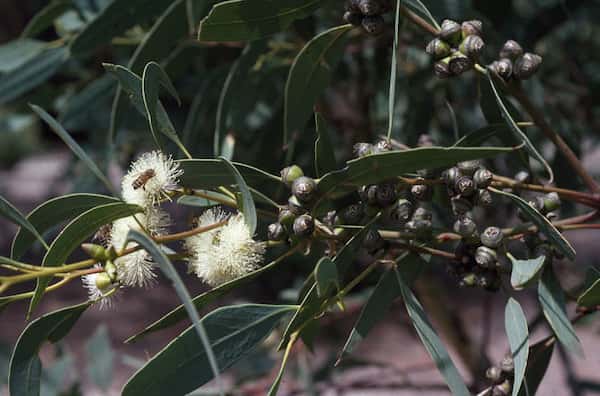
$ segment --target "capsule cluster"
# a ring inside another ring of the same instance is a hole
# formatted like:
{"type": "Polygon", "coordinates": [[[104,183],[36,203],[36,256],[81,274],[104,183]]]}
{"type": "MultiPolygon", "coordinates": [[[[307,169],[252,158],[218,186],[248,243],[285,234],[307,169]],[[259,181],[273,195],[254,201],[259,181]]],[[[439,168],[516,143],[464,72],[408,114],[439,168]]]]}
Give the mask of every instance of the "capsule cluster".
{"type": "Polygon", "coordinates": [[[511,356],[507,356],[501,360],[500,365],[489,367],[486,371],[486,377],[490,383],[491,393],[487,393],[493,396],[507,396],[511,395],[512,388],[514,380],[514,362],[511,356]]]}
{"type": "Polygon", "coordinates": [[[344,20],[349,23],[355,26],[362,26],[365,32],[371,35],[378,35],[382,33],[385,27],[385,23],[383,15],[391,11],[393,7],[391,0],[347,0],[345,6],[344,20]]]}
{"type": "Polygon", "coordinates": [[[507,82],[512,79],[519,80],[526,80],[535,74],[538,70],[542,62],[542,57],[534,53],[525,52],[520,44],[513,40],[507,40],[504,44],[499,52],[499,58],[487,66],[507,82]]]}
{"type": "Polygon", "coordinates": [[[463,21],[461,25],[457,22],[446,18],[442,23],[440,31],[437,37],[428,43],[426,50],[435,60],[434,67],[434,71],[437,76],[441,78],[446,78],[459,75],[473,68],[485,46],[482,36],[482,22],[478,20],[463,21]]]}

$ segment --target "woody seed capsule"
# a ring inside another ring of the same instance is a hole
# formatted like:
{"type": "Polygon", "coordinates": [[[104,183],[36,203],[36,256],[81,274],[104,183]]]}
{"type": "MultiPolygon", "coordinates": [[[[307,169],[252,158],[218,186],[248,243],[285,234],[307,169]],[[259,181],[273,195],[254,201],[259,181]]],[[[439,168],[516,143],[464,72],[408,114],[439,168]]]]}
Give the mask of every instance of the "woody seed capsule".
{"type": "Polygon", "coordinates": [[[426,52],[431,55],[435,60],[440,59],[445,57],[451,54],[452,50],[450,46],[444,41],[439,38],[436,38],[429,42],[426,48],[426,52]]]}
{"type": "Polygon", "coordinates": [[[452,72],[450,71],[449,64],[451,57],[449,56],[447,57],[434,63],[434,72],[438,78],[444,79],[452,76],[452,72]]]}
{"type": "Polygon", "coordinates": [[[525,53],[515,61],[513,72],[516,78],[521,79],[527,79],[531,77],[539,68],[542,62],[542,57],[536,54],[530,53],[525,53]]]}
{"type": "Polygon", "coordinates": [[[383,5],[377,0],[360,0],[358,6],[361,13],[366,16],[372,16],[379,15],[383,13],[383,5]]]}
{"type": "Polygon", "coordinates": [[[483,168],[479,168],[481,169],[476,170],[473,176],[473,179],[478,189],[479,188],[484,188],[488,187],[491,183],[493,176],[492,172],[487,169],[483,168]]]}
{"type": "Polygon", "coordinates": [[[480,266],[484,268],[490,268],[494,267],[497,260],[497,256],[496,251],[485,246],[479,246],[476,251],[475,258],[475,262],[480,266]]]}
{"type": "Polygon", "coordinates": [[[482,22],[479,20],[472,20],[468,21],[464,21],[461,25],[461,29],[463,38],[473,35],[481,36],[482,34],[482,22]]]}
{"type": "Polygon", "coordinates": [[[512,40],[507,40],[504,44],[502,48],[499,53],[500,58],[507,58],[511,60],[515,60],[523,54],[523,50],[521,46],[516,41],[512,40]]]}
{"type": "Polygon", "coordinates": [[[502,79],[507,80],[512,76],[513,69],[513,65],[511,60],[507,58],[503,58],[493,62],[491,66],[490,66],[492,70],[496,72],[502,79]]]}
{"type": "Polygon", "coordinates": [[[291,165],[291,166],[284,168],[281,172],[281,177],[283,182],[289,187],[291,187],[292,183],[297,179],[300,177],[304,176],[304,174],[301,168],[297,165],[291,165]]]}
{"type": "Polygon", "coordinates": [[[296,236],[300,237],[304,237],[308,236],[312,234],[314,230],[314,220],[310,215],[304,214],[295,219],[293,226],[293,231],[296,236]]]}
{"type": "Polygon", "coordinates": [[[474,180],[467,176],[462,176],[456,181],[455,190],[462,196],[468,196],[472,195],[475,191],[475,185],[474,180]]]}
{"type": "Polygon", "coordinates": [[[450,58],[448,66],[451,74],[455,75],[459,75],[473,68],[473,60],[469,57],[459,52],[460,53],[456,53],[450,58]]]}
{"type": "Polygon", "coordinates": [[[292,193],[300,202],[304,203],[308,203],[314,198],[317,186],[315,181],[311,178],[302,176],[293,181],[292,188],[292,193]]]}
{"type": "Polygon", "coordinates": [[[366,32],[371,35],[375,36],[380,34],[384,31],[385,23],[383,17],[380,15],[376,15],[372,16],[365,16],[362,21],[362,25],[366,32]]]}
{"type": "Polygon", "coordinates": [[[284,227],[279,223],[273,223],[268,226],[268,239],[272,241],[281,241],[285,239],[286,237],[286,232],[284,227]]]}
{"type": "Polygon", "coordinates": [[[461,25],[454,21],[449,19],[442,20],[441,28],[439,33],[439,37],[443,40],[451,44],[458,44],[461,38],[462,33],[461,30],[461,25]]]}
{"type": "Polygon", "coordinates": [[[485,45],[484,41],[480,36],[476,35],[470,35],[465,38],[460,45],[459,50],[464,54],[469,57],[476,58],[482,51],[485,45]]]}
{"type": "Polygon", "coordinates": [[[501,246],[502,242],[503,242],[504,236],[501,229],[497,227],[491,226],[493,227],[487,227],[480,236],[482,244],[490,248],[495,249],[501,246]]]}

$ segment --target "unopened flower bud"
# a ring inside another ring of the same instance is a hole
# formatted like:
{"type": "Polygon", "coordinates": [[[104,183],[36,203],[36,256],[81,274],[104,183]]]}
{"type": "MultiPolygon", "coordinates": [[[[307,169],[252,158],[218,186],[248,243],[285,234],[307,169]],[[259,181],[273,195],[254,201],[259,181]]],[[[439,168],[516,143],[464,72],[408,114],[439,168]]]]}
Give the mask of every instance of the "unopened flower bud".
{"type": "Polygon", "coordinates": [[[479,246],[476,251],[475,256],[475,262],[480,266],[484,268],[491,268],[495,267],[495,264],[497,260],[497,255],[496,251],[485,246],[479,246]]]}
{"type": "Polygon", "coordinates": [[[469,57],[459,52],[451,56],[448,64],[450,72],[454,75],[459,75],[471,69],[474,65],[473,60],[469,57]]]}
{"type": "Polygon", "coordinates": [[[479,160],[466,160],[468,161],[463,161],[458,163],[457,166],[460,171],[462,175],[471,176],[473,176],[477,169],[478,170],[481,166],[481,161],[479,160]]]}
{"type": "Polygon", "coordinates": [[[432,190],[428,185],[420,184],[416,184],[411,187],[411,195],[416,199],[422,201],[427,201],[431,199],[432,195],[432,190]]]}
{"type": "Polygon", "coordinates": [[[292,193],[300,202],[304,203],[308,203],[312,201],[315,196],[317,185],[314,179],[304,176],[302,176],[293,181],[292,188],[292,193]]]}
{"type": "Polygon", "coordinates": [[[417,239],[422,240],[428,239],[431,237],[433,228],[431,220],[425,219],[412,218],[414,219],[408,222],[407,221],[406,226],[407,230],[414,233],[417,239]]]}
{"type": "Polygon", "coordinates": [[[496,366],[490,366],[486,371],[486,378],[490,380],[493,384],[496,384],[503,380],[502,372],[500,368],[496,366]]]}
{"type": "Polygon", "coordinates": [[[443,40],[451,44],[457,44],[461,39],[462,32],[461,25],[454,21],[449,19],[442,20],[441,28],[439,33],[439,37],[443,40]]]}
{"type": "Polygon", "coordinates": [[[412,218],[415,220],[427,220],[431,221],[433,216],[431,211],[423,207],[418,207],[414,212],[412,218]]]}
{"type": "Polygon", "coordinates": [[[405,199],[400,199],[390,211],[389,216],[392,221],[400,224],[404,224],[409,221],[413,213],[413,204],[409,201],[405,199]]]}
{"type": "Polygon", "coordinates": [[[356,203],[358,204],[352,204],[341,210],[339,215],[344,224],[351,224],[351,225],[360,223],[360,222],[364,216],[364,208],[362,204],[356,203]]]}
{"type": "Polygon", "coordinates": [[[314,230],[314,219],[310,215],[304,214],[295,219],[293,225],[293,231],[296,236],[300,237],[304,237],[308,236],[312,234],[314,230]]]}
{"type": "Polygon", "coordinates": [[[284,207],[280,209],[278,217],[278,222],[283,225],[287,227],[291,227],[296,217],[296,216],[292,210],[291,211],[289,207],[284,207]]]}
{"type": "Polygon", "coordinates": [[[451,54],[452,50],[450,46],[444,41],[438,38],[436,38],[429,42],[426,48],[426,52],[431,55],[435,60],[440,59],[445,57],[451,54]]]}
{"type": "Polygon", "coordinates": [[[362,14],[366,16],[370,16],[381,15],[383,12],[383,6],[381,2],[377,0],[360,0],[358,6],[362,14]]]}
{"type": "Polygon", "coordinates": [[[513,66],[512,61],[506,57],[501,59],[493,62],[489,67],[504,80],[508,80],[512,76],[513,66]]]}
{"type": "Polygon", "coordinates": [[[445,181],[447,185],[454,187],[455,184],[458,179],[461,175],[460,171],[457,167],[453,167],[448,169],[443,173],[444,182],[445,181]]]}
{"type": "Polygon", "coordinates": [[[483,40],[480,36],[476,35],[470,35],[465,38],[461,43],[459,47],[459,51],[468,57],[475,58],[479,56],[483,50],[485,44],[483,40]]]}
{"type": "Polygon", "coordinates": [[[551,192],[543,196],[543,207],[546,212],[550,212],[554,211],[560,207],[561,203],[560,197],[559,197],[558,193],[554,192],[551,192]]]}
{"type": "Polygon", "coordinates": [[[297,165],[292,165],[285,168],[281,171],[281,177],[283,182],[289,187],[291,187],[293,182],[300,177],[304,176],[304,174],[301,168],[297,165]]]}
{"type": "Polygon", "coordinates": [[[539,68],[542,62],[542,57],[536,54],[530,53],[525,53],[515,61],[513,72],[516,78],[524,80],[530,78],[539,68]]]}
{"type": "Polygon", "coordinates": [[[457,192],[462,196],[471,196],[475,191],[475,184],[472,178],[471,178],[467,176],[462,176],[456,181],[455,188],[456,192],[457,192]]]}
{"type": "Polygon", "coordinates": [[[81,246],[82,250],[92,258],[98,261],[104,261],[110,259],[109,255],[107,251],[103,246],[95,244],[87,243],[82,243],[81,246]]]}
{"type": "Polygon", "coordinates": [[[493,197],[491,193],[487,190],[485,189],[478,189],[475,194],[475,202],[477,206],[484,207],[489,207],[493,205],[493,197]]]}
{"type": "Polygon", "coordinates": [[[363,18],[362,14],[349,11],[346,11],[343,16],[344,21],[355,26],[360,26],[362,22],[363,18]]]}
{"type": "Polygon", "coordinates": [[[286,239],[286,233],[285,229],[281,224],[277,222],[278,223],[273,223],[268,226],[268,239],[272,241],[282,241],[286,239]]]}
{"type": "Polygon", "coordinates": [[[365,16],[362,21],[362,25],[365,31],[369,34],[374,36],[378,35],[382,33],[385,27],[385,23],[383,17],[380,15],[375,15],[373,16],[365,16]]]}
{"type": "Polygon", "coordinates": [[[482,244],[489,248],[495,249],[501,246],[504,238],[504,235],[501,229],[495,226],[491,226],[486,228],[483,232],[480,237],[482,244]]]}
{"type": "Polygon", "coordinates": [[[388,182],[386,183],[381,183],[377,185],[376,194],[376,199],[377,205],[383,208],[387,207],[391,205],[396,201],[397,197],[396,184],[392,182],[388,182]]]}
{"type": "Polygon", "coordinates": [[[489,170],[485,168],[481,168],[477,170],[476,170],[473,176],[473,179],[475,183],[477,188],[485,188],[489,186],[490,185],[493,178],[493,173],[489,170]]]}
{"type": "Polygon", "coordinates": [[[98,290],[99,290],[104,293],[110,290],[113,282],[112,281],[109,275],[105,272],[101,272],[96,275],[95,280],[95,284],[98,290]]]}
{"type": "Polygon", "coordinates": [[[502,48],[499,53],[500,58],[507,58],[511,60],[515,60],[523,54],[523,50],[520,44],[513,40],[509,40],[504,43],[502,48]]]}
{"type": "Polygon", "coordinates": [[[461,30],[463,38],[474,35],[481,36],[482,34],[482,22],[479,20],[472,20],[468,21],[464,21],[461,25],[461,30]]]}
{"type": "Polygon", "coordinates": [[[369,143],[359,142],[360,143],[356,143],[353,147],[353,151],[356,157],[360,158],[374,153],[374,147],[373,145],[369,143]]]}

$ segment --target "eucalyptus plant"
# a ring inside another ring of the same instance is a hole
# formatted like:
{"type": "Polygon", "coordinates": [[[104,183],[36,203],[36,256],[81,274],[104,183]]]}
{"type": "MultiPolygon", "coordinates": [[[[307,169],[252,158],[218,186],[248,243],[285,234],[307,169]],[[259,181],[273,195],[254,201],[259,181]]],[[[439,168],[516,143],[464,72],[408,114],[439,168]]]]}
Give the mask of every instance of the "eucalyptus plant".
{"type": "MultiPolygon", "coordinates": [[[[580,356],[583,349],[573,325],[600,307],[600,273],[592,270],[585,289],[575,298],[576,314],[567,313],[567,296],[553,268],[559,259],[575,266],[576,253],[564,234],[571,230],[599,228],[600,186],[529,95],[524,82],[544,68],[543,56],[523,50],[530,44],[506,37],[491,45],[499,49],[497,58],[486,57],[485,23],[475,19],[437,21],[420,1],[349,0],[332,8],[348,23],[326,29],[297,48],[286,36],[292,24],[323,12],[323,0],[141,1],[112,1],[92,18],[80,14],[81,25],[0,80],[2,102],[13,101],[53,76],[69,58],[85,58],[89,51],[114,39],[131,37],[154,19],[126,66],[103,62],[106,77],[91,84],[119,84],[112,103],[108,157],[128,142],[124,126],[134,110],[145,118],[141,142],[117,188],[105,174],[103,156],[90,156],[53,116],[35,104],[30,107],[68,146],[107,193],[77,193],[54,197],[25,215],[2,197],[0,213],[19,226],[10,253],[0,259],[0,307],[22,300],[30,301],[26,316],[31,319],[43,297],[75,281],[89,292],[89,300],[32,319],[14,346],[8,378],[11,395],[39,394],[41,362],[37,354],[42,343],[62,340],[87,309],[109,309],[132,288],[153,288],[158,277],[169,279],[183,303],[125,341],[131,343],[190,318],[191,325],[146,362],[124,385],[123,395],[187,394],[216,378],[220,394],[229,393],[219,375],[247,356],[273,332],[279,336],[281,367],[267,394],[276,395],[295,344],[312,345],[315,324],[341,309],[358,288],[377,280],[339,354],[338,364],[349,357],[378,321],[384,319],[393,301],[400,297],[421,341],[454,395],[535,395],[558,341],[570,352],[580,356]],[[413,290],[416,281],[427,282],[429,266],[443,266],[454,279],[453,288],[467,287],[501,295],[506,301],[505,318],[507,357],[474,374],[482,376],[469,385],[458,371],[413,290]],[[395,123],[400,37],[407,28],[417,29],[423,53],[429,56],[427,72],[451,84],[459,78],[474,79],[488,125],[470,133],[456,136],[452,145],[441,146],[430,134],[423,134],[409,144],[395,123]],[[331,120],[315,106],[333,78],[351,43],[372,38],[393,30],[393,42],[386,42],[385,52],[390,55],[387,130],[374,140],[354,142],[352,155],[341,167],[331,120]],[[239,112],[246,93],[235,90],[254,68],[278,73],[283,63],[287,76],[284,91],[274,91],[281,101],[280,137],[286,155],[275,172],[231,159],[240,146],[229,130],[239,112]],[[185,50],[239,43],[246,45],[229,70],[204,70],[221,75],[211,151],[197,146],[195,118],[211,88],[204,85],[191,106],[183,135],[178,132],[163,90],[178,103],[180,98],[169,72],[180,78],[176,57],[185,50]],[[201,309],[295,257],[311,267],[294,303],[225,305],[201,317],[201,309]],[[575,189],[556,186],[553,168],[530,136],[535,127],[550,141],[581,184],[575,189]],[[525,288],[536,289],[540,309],[553,333],[537,343],[530,343],[529,325],[519,301],[525,288]],[[206,284],[209,290],[192,298],[182,281],[184,275],[206,284]],[[178,222],[167,211],[176,203],[194,215],[192,223],[178,222]],[[23,262],[38,241],[44,251],[42,262],[23,262]],[[317,140],[303,148],[300,138],[311,130],[313,118],[317,140]],[[562,203],[577,206],[579,215],[560,217],[562,203]],[[506,158],[521,171],[507,175],[511,168],[497,166],[497,158],[506,158]],[[311,162],[295,163],[295,151],[308,150],[311,162]],[[506,211],[505,222],[489,223],[501,206],[506,211]],[[22,283],[31,287],[30,292],[12,293],[22,283]],[[88,257],[76,262],[71,258],[78,250],[88,257]],[[59,224],[60,232],[52,239],[47,232],[59,224]],[[291,50],[293,62],[281,62],[291,50]],[[179,49],[165,59],[176,42],[179,49]],[[500,146],[484,145],[498,138],[500,146]],[[192,44],[186,35],[195,32],[192,44]]],[[[24,37],[35,37],[77,6],[69,2],[51,1],[27,26],[24,37]]]]}

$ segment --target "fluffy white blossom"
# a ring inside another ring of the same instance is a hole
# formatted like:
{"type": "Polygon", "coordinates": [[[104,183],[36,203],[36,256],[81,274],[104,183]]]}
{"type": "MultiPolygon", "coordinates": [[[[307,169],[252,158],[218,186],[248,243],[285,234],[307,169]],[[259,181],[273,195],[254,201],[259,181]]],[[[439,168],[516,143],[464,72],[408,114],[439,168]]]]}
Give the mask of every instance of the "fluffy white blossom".
{"type": "MultiPolygon", "coordinates": [[[[211,286],[216,286],[244,275],[256,269],[263,259],[266,244],[254,240],[245,222],[242,213],[229,217],[229,221],[224,226],[187,238],[185,242],[186,248],[190,254],[189,269],[211,286]]],[[[198,227],[204,227],[226,219],[228,214],[218,209],[209,209],[198,218],[198,227]]]]}
{"type": "MultiPolygon", "coordinates": [[[[89,299],[93,301],[99,301],[100,309],[111,308],[115,294],[115,290],[118,286],[107,279],[107,274],[103,272],[95,273],[85,275],[81,278],[84,288],[87,288],[89,299]]],[[[100,268],[98,265],[94,268],[100,268]]]]}
{"type": "Polygon", "coordinates": [[[129,170],[122,180],[122,192],[123,198],[126,202],[146,207],[154,205],[162,198],[168,198],[167,192],[176,188],[178,182],[178,178],[182,175],[183,171],[173,159],[159,151],[151,151],[143,154],[136,160],[131,165],[129,170]]]}
{"type": "MultiPolygon", "coordinates": [[[[137,246],[136,242],[127,242],[127,236],[130,230],[135,230],[140,231],[144,229],[151,235],[156,236],[164,233],[170,222],[169,215],[158,207],[152,207],[147,209],[145,213],[136,214],[136,215],[116,220],[113,224],[111,232],[110,244],[118,251],[137,246]]],[[[151,283],[156,277],[151,257],[145,250],[139,250],[115,259],[115,263],[119,281],[126,286],[137,286],[144,287],[151,283]]]]}

